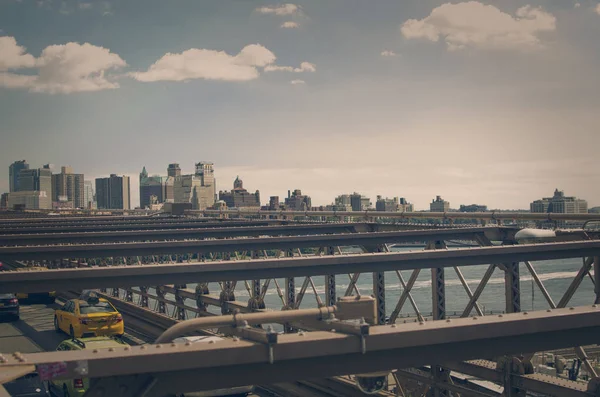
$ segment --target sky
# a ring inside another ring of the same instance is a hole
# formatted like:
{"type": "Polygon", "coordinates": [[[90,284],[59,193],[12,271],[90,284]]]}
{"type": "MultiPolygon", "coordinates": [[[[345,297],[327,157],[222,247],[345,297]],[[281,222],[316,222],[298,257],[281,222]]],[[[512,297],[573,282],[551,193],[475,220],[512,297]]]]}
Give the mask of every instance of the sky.
{"type": "Polygon", "coordinates": [[[552,195],[555,188],[588,201],[590,206],[600,206],[600,128],[600,3],[596,0],[508,0],[498,1],[370,0],[311,0],[288,3],[246,0],[126,0],[118,1],[0,0],[0,171],[0,192],[8,191],[8,165],[25,158],[32,167],[70,165],[89,180],[114,173],[132,176],[132,202],[138,203],[138,175],[144,165],[150,174],[165,174],[168,163],[179,162],[184,173],[193,173],[195,162],[214,161],[217,190],[229,190],[238,174],[249,191],[260,190],[263,203],[272,195],[286,196],[288,190],[299,189],[312,197],[313,205],[329,205],[338,194],[360,192],[375,201],[376,195],[405,197],[420,211],[438,194],[454,206],[476,203],[504,209],[528,208],[531,201],[552,195]]]}

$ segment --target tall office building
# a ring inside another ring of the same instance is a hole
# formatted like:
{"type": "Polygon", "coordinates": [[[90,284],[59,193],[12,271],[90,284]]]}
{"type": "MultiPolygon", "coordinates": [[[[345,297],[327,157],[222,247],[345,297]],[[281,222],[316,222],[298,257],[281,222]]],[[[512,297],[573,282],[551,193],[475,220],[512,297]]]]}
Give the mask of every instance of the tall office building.
{"type": "Polygon", "coordinates": [[[4,209],[8,208],[8,204],[9,194],[11,193],[2,193],[2,195],[0,197],[0,208],[4,209]]]}
{"type": "Polygon", "coordinates": [[[94,192],[93,184],[92,181],[84,181],[84,208],[87,209],[95,209],[96,207],[94,192]]]}
{"type": "Polygon", "coordinates": [[[219,192],[219,200],[224,201],[227,206],[231,208],[252,207],[260,208],[260,194],[258,190],[254,193],[248,192],[243,186],[243,181],[238,177],[235,179],[233,188],[230,192],[224,191],[219,192]]]}
{"type": "Polygon", "coordinates": [[[449,211],[449,206],[450,206],[449,202],[448,202],[444,200],[438,195],[434,201],[433,199],[430,205],[430,211],[433,212],[445,212],[449,211]]]}
{"type": "Polygon", "coordinates": [[[21,191],[9,193],[8,198],[8,208],[13,209],[51,209],[52,207],[51,197],[47,195],[46,191],[25,191],[21,190],[21,191]]]}
{"type": "Polygon", "coordinates": [[[9,167],[9,192],[14,192],[19,191],[19,175],[21,170],[25,169],[29,169],[29,164],[24,160],[19,160],[21,161],[16,161],[12,163],[9,167]]]}
{"type": "Polygon", "coordinates": [[[51,200],[53,191],[52,186],[52,172],[49,165],[44,165],[44,168],[34,169],[21,169],[19,173],[18,184],[18,191],[36,191],[45,192],[45,197],[51,200]]]}
{"type": "Polygon", "coordinates": [[[181,174],[181,169],[178,163],[172,163],[168,165],[167,174],[168,177],[173,177],[180,176],[181,174]]]}
{"type": "Polygon", "coordinates": [[[395,197],[392,199],[385,198],[385,199],[381,196],[377,196],[376,207],[376,211],[397,212],[413,212],[414,209],[413,204],[409,203],[405,198],[401,198],[395,197]]]}
{"type": "Polygon", "coordinates": [[[214,175],[214,164],[211,162],[200,162],[195,164],[195,175],[200,178],[202,186],[208,188],[213,197],[213,202],[208,206],[212,206],[217,199],[216,192],[216,181],[214,175]]]}
{"type": "Polygon", "coordinates": [[[150,206],[151,202],[151,197],[155,195],[157,203],[161,203],[165,202],[166,198],[166,178],[158,175],[149,176],[144,166],[143,169],[139,176],[140,208],[145,208],[150,206]]]}
{"type": "Polygon", "coordinates": [[[96,188],[96,197],[98,209],[130,209],[130,180],[128,176],[117,176],[116,174],[112,174],[107,178],[98,178],[95,180],[96,188]]]}
{"type": "Polygon", "coordinates": [[[84,195],[84,174],[74,174],[72,168],[69,166],[61,166],[61,174],[52,174],[52,187],[53,185],[52,198],[52,202],[67,201],[73,203],[73,208],[86,208],[87,206],[84,195]]]}

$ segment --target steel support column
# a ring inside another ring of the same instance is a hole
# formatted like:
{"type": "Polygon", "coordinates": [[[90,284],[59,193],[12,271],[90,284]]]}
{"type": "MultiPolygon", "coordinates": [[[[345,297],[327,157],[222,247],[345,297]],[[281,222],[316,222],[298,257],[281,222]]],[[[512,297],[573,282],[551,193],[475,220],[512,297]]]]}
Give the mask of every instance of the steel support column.
{"type": "Polygon", "coordinates": [[[138,303],[141,307],[148,308],[148,297],[147,295],[148,291],[148,287],[144,286],[140,286],[139,288],[141,293],[140,296],[139,303],[138,303]]]}
{"type": "Polygon", "coordinates": [[[187,316],[186,315],[186,311],[184,306],[185,304],[185,299],[181,294],[181,289],[185,289],[187,285],[183,284],[180,284],[182,285],[176,285],[173,287],[177,290],[175,290],[175,300],[177,304],[176,313],[177,311],[177,319],[180,320],[186,320],[187,316]]]}
{"type": "Polygon", "coordinates": [[[162,286],[156,286],[155,289],[157,297],[157,300],[155,306],[155,311],[162,314],[166,314],[166,305],[164,301],[165,296],[165,292],[162,286]]]}
{"type": "Polygon", "coordinates": [[[520,291],[520,283],[519,264],[520,263],[516,262],[504,264],[505,270],[505,283],[506,305],[506,312],[510,313],[521,312],[520,291]]]}
{"type": "MultiPolygon", "coordinates": [[[[433,320],[441,320],[446,318],[445,280],[444,267],[431,268],[432,278],[432,310],[433,320]]],[[[446,245],[444,241],[436,241],[430,243],[426,249],[430,250],[435,249],[445,249],[446,245]]]]}
{"type": "Polygon", "coordinates": [[[594,256],[593,261],[594,270],[595,292],[595,304],[599,304],[600,302],[600,257],[598,256],[594,256]]]}
{"type": "MultiPolygon", "coordinates": [[[[336,301],[336,282],[334,274],[330,274],[325,276],[325,282],[326,298],[325,305],[330,306],[335,305],[336,301]]],[[[327,255],[331,255],[331,256],[335,255],[335,247],[329,245],[326,250],[327,255]]]]}
{"type": "MultiPolygon", "coordinates": [[[[285,279],[286,309],[294,309],[296,299],[295,295],[296,291],[295,290],[295,277],[289,277],[285,279]]],[[[292,258],[294,257],[293,249],[285,249],[285,257],[292,258]]]]}

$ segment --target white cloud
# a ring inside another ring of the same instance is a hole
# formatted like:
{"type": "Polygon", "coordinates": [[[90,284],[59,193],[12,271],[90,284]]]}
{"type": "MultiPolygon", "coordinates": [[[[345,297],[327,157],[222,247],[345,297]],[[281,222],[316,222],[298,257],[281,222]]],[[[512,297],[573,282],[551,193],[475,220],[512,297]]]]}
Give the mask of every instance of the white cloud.
{"type": "Polygon", "coordinates": [[[93,5],[91,4],[93,3],[79,3],[78,7],[81,9],[91,9],[93,5]]]}
{"type": "Polygon", "coordinates": [[[230,81],[243,81],[255,79],[260,75],[257,67],[264,67],[274,62],[276,58],[271,51],[259,44],[245,46],[236,56],[230,55],[223,51],[219,51],[203,49],[190,49],[178,54],[167,53],[157,61],[145,72],[137,72],[131,73],[132,77],[139,81],[145,82],[162,81],[181,81],[193,79],[221,80],[230,81]]]}
{"type": "Polygon", "coordinates": [[[600,4],[598,4],[595,8],[596,14],[597,12],[600,16],[600,4]]]}
{"type": "Polygon", "coordinates": [[[4,71],[6,70],[33,67],[36,59],[31,55],[26,53],[25,47],[18,45],[14,37],[6,36],[0,38],[0,71],[4,71]]]}
{"type": "Polygon", "coordinates": [[[540,8],[535,8],[528,5],[518,9],[514,17],[491,5],[485,5],[475,0],[456,4],[446,3],[432,10],[430,15],[421,20],[411,19],[405,22],[400,28],[404,38],[411,39],[421,38],[436,42],[442,39],[446,42],[448,50],[458,50],[470,47],[490,49],[522,49],[540,47],[541,43],[537,35],[541,32],[555,31],[556,27],[556,18],[551,14],[544,11],[540,8]]]}
{"type": "Polygon", "coordinates": [[[105,74],[109,70],[126,66],[125,61],[108,49],[87,43],[81,44],[72,42],[62,45],[54,45],[46,47],[37,59],[29,54],[23,54],[25,48],[17,46],[14,38],[10,37],[0,41],[0,70],[16,69],[33,68],[38,69],[36,74],[0,73],[0,87],[13,88],[26,88],[33,92],[64,93],[87,92],[118,88],[118,84],[107,79],[105,74]],[[8,43],[8,52],[1,46],[1,42],[8,43]],[[14,51],[16,46],[19,51],[14,51]]]}
{"type": "Polygon", "coordinates": [[[299,24],[297,22],[291,21],[287,21],[280,25],[281,28],[286,28],[290,29],[299,28],[299,24]]]}
{"type": "Polygon", "coordinates": [[[297,73],[306,72],[316,72],[316,65],[309,62],[302,62],[298,68],[296,68],[289,66],[268,65],[264,69],[265,72],[280,71],[293,72],[297,73]]]}
{"type": "Polygon", "coordinates": [[[289,82],[293,85],[304,85],[307,83],[303,80],[295,79],[297,80],[292,80],[289,82]]]}
{"type": "Polygon", "coordinates": [[[383,50],[380,55],[384,57],[394,57],[398,55],[393,51],[389,50],[388,50],[383,50]]]}
{"type": "Polygon", "coordinates": [[[281,16],[286,15],[291,15],[295,14],[300,13],[300,7],[294,4],[289,3],[278,6],[265,6],[255,9],[259,12],[263,14],[272,14],[281,16]]]}

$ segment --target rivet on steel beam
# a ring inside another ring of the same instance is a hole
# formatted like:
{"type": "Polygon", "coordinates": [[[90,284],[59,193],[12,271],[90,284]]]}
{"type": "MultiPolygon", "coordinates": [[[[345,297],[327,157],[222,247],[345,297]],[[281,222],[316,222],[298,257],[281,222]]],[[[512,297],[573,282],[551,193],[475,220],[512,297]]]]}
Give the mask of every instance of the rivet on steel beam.
{"type": "Polygon", "coordinates": [[[124,347],[125,352],[126,351],[129,351],[130,349],[130,347],[128,346],[126,347],[124,347]]]}
{"type": "Polygon", "coordinates": [[[93,349],[92,353],[93,352],[94,353],[98,353],[98,349],[93,349]]]}
{"type": "Polygon", "coordinates": [[[185,342],[185,346],[190,346],[191,344],[191,342],[187,341],[189,342],[185,342]]]}
{"type": "Polygon", "coordinates": [[[548,309],[545,311],[550,312],[551,312],[551,309],[548,309]]]}
{"type": "Polygon", "coordinates": [[[393,328],[397,328],[397,325],[396,324],[392,324],[391,327],[393,328]]]}
{"type": "Polygon", "coordinates": [[[114,350],[115,349],[111,347],[109,348],[108,349],[109,352],[113,352],[114,350]]]}
{"type": "Polygon", "coordinates": [[[178,345],[175,343],[171,343],[170,347],[171,345],[171,347],[175,347],[178,345]]]}
{"type": "Polygon", "coordinates": [[[304,336],[304,332],[303,331],[299,331],[298,334],[298,336],[304,336]]]}
{"type": "Polygon", "coordinates": [[[597,307],[597,304],[593,304],[592,307],[595,308],[597,307]]]}
{"type": "Polygon", "coordinates": [[[139,346],[141,347],[139,348],[143,350],[147,348],[146,347],[145,345],[141,345],[143,346],[139,346]]]}
{"type": "Polygon", "coordinates": [[[527,315],[529,313],[525,311],[524,313],[523,311],[523,315],[527,315]]]}
{"type": "Polygon", "coordinates": [[[574,307],[570,307],[569,310],[574,310],[575,308],[574,307]]]}
{"type": "Polygon", "coordinates": [[[501,314],[500,314],[497,316],[501,318],[504,316],[501,314]]]}
{"type": "Polygon", "coordinates": [[[452,321],[449,319],[447,319],[446,322],[449,323],[452,321]]]}
{"type": "Polygon", "coordinates": [[[239,338],[235,336],[234,335],[233,340],[234,342],[238,342],[239,340],[239,338]]]}
{"type": "MultiPolygon", "coordinates": [[[[216,342],[214,340],[210,340],[209,343],[209,344],[213,344],[216,342]]],[[[157,347],[160,346],[159,344],[157,347]]]]}
{"type": "Polygon", "coordinates": [[[472,320],[477,320],[477,317],[475,316],[471,317],[474,319],[472,320]]]}
{"type": "Polygon", "coordinates": [[[424,322],[419,322],[420,325],[424,325],[424,322]]]}

